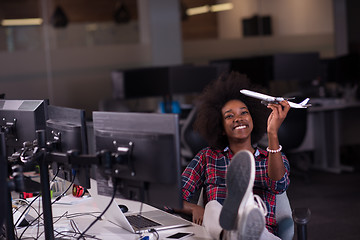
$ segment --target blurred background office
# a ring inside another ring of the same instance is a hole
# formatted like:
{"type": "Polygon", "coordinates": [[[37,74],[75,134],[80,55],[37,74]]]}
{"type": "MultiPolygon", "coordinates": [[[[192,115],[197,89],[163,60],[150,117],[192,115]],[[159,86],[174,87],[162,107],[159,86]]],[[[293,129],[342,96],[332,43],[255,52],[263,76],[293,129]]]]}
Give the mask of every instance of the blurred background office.
{"type": "MultiPolygon", "coordinates": [[[[356,25],[358,16],[355,9],[358,5],[357,1],[343,0],[320,0],[316,1],[252,0],[194,0],[108,0],[104,1],[90,0],[50,0],[21,0],[17,1],[3,0],[0,3],[0,19],[2,23],[0,30],[1,91],[9,99],[49,99],[52,104],[86,109],[90,117],[91,111],[96,110],[100,101],[112,97],[112,87],[111,74],[113,70],[157,66],[168,66],[184,64],[206,65],[215,60],[243,58],[286,53],[316,53],[322,62],[329,61],[317,73],[317,77],[344,85],[355,76],[348,71],[349,65],[358,67],[357,59],[359,40],[359,31],[356,25]],[[335,67],[330,67],[333,72],[330,77],[325,67],[340,61],[353,61],[348,64],[337,64],[337,69],[348,67],[344,72],[336,71],[335,67]],[[21,23],[17,26],[7,20],[24,18],[36,20],[29,23],[21,23]]],[[[268,84],[276,80],[275,76],[267,75],[268,84]]],[[[276,94],[282,86],[272,88],[276,94]]]]}
{"type": "Polygon", "coordinates": [[[164,93],[180,103],[180,109],[193,104],[200,87],[207,82],[199,82],[200,76],[195,74],[185,75],[182,80],[177,70],[179,66],[214,67],[217,71],[208,77],[209,82],[221,71],[235,69],[249,75],[251,79],[264,85],[270,94],[282,96],[307,96],[312,98],[313,108],[302,145],[298,147],[299,152],[307,154],[305,160],[297,158],[303,169],[308,169],[309,153],[313,166],[322,171],[309,181],[309,176],[305,177],[306,181],[294,179],[289,195],[294,205],[304,203],[313,210],[311,236],[315,239],[347,239],[331,231],[330,225],[347,232],[348,239],[359,234],[359,224],[353,223],[353,211],[333,211],[334,203],[327,205],[322,203],[326,196],[343,201],[344,205],[359,207],[353,200],[359,195],[351,183],[358,181],[359,158],[356,149],[360,144],[358,91],[359,77],[360,29],[358,28],[360,3],[356,0],[150,0],[0,0],[0,94],[7,99],[48,99],[52,105],[84,109],[90,121],[92,111],[112,108],[122,111],[159,111],[159,102],[164,100],[164,93]],[[159,70],[156,74],[146,72],[140,82],[132,86],[142,91],[143,96],[134,96],[124,89],[123,83],[134,70],[148,71],[159,70]],[[336,197],[319,192],[319,188],[326,189],[318,182],[328,184],[329,192],[341,188],[341,192],[336,197]],[[336,181],[339,186],[325,180],[334,173],[348,178],[336,181]],[[335,220],[340,218],[349,220],[343,227],[335,220]],[[163,92],[156,94],[154,89],[159,89],[169,84],[163,92]],[[112,105],[113,101],[121,103],[121,107],[112,105]],[[302,183],[313,182],[312,188],[302,183]],[[332,215],[326,216],[332,212],[337,214],[335,219],[332,215]],[[184,84],[195,87],[184,89],[184,84]],[[330,147],[333,152],[326,154],[330,147]]]}

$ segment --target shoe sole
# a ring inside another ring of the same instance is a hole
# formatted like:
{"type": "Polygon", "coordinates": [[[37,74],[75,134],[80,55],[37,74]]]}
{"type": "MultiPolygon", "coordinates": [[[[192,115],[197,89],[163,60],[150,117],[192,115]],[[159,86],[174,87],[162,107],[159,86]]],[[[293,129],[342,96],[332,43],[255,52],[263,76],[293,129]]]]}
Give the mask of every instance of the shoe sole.
{"type": "Polygon", "coordinates": [[[257,208],[251,208],[248,212],[248,213],[243,214],[241,221],[243,221],[239,228],[240,228],[241,239],[244,240],[256,240],[260,239],[261,235],[265,228],[265,219],[263,213],[257,208]]]}
{"type": "Polygon", "coordinates": [[[227,188],[227,196],[225,200],[221,211],[219,220],[222,228],[226,230],[232,230],[237,228],[237,224],[238,210],[241,202],[248,191],[252,191],[254,174],[255,170],[252,154],[248,151],[241,151],[234,155],[229,166],[226,178],[227,188]]]}

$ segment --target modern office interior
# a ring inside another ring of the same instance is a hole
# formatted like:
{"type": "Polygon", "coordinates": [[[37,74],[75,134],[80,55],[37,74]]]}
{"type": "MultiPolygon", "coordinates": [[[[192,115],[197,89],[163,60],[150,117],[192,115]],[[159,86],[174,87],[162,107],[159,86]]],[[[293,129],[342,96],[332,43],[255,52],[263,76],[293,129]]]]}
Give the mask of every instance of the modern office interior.
{"type": "MultiPolygon", "coordinates": [[[[274,96],[295,97],[294,101],[300,101],[309,96],[311,105],[305,112],[292,109],[280,133],[280,141],[284,147],[292,168],[290,186],[287,192],[292,208],[310,208],[311,218],[307,225],[307,239],[357,239],[360,234],[360,222],[356,219],[360,209],[359,201],[360,193],[356,184],[360,179],[360,158],[357,153],[360,146],[360,89],[360,31],[358,27],[360,3],[356,0],[140,0],[22,0],[18,1],[2,0],[0,4],[0,92],[2,100],[46,100],[41,104],[48,104],[60,108],[51,110],[54,114],[64,108],[83,110],[80,114],[86,122],[89,144],[86,151],[91,154],[97,150],[93,142],[95,128],[102,127],[107,130],[99,112],[119,114],[174,114],[178,116],[178,128],[180,140],[179,147],[181,168],[186,165],[195,152],[181,133],[185,134],[184,128],[189,127],[197,97],[204,87],[223,72],[234,70],[246,74],[251,80],[264,86],[267,94],[274,96]],[[29,20],[18,23],[14,19],[29,20]]],[[[196,232],[196,239],[200,239],[203,229],[192,227],[190,231],[196,232]]],[[[159,239],[167,237],[163,232],[159,239]]],[[[158,123],[151,123],[155,129],[158,123]]]]}

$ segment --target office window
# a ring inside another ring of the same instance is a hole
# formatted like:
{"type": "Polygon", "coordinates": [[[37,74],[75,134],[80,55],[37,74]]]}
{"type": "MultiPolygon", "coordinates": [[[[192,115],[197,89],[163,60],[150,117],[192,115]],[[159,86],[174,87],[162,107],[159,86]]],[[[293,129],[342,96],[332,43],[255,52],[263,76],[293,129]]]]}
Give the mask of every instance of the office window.
{"type": "Polygon", "coordinates": [[[49,41],[51,49],[108,45],[138,43],[139,39],[137,15],[137,1],[131,0],[124,0],[120,1],[116,0],[105,1],[89,0],[61,0],[45,1],[39,0],[21,0],[17,1],[3,0],[0,3],[0,51],[6,51],[11,52],[15,51],[40,50],[44,49],[44,42],[49,41]],[[11,19],[40,19],[39,25],[23,25],[17,26],[4,24],[3,20],[11,19]],[[44,25],[47,17],[49,26],[46,30],[44,25]],[[42,16],[47,12],[49,16],[42,16]]]}

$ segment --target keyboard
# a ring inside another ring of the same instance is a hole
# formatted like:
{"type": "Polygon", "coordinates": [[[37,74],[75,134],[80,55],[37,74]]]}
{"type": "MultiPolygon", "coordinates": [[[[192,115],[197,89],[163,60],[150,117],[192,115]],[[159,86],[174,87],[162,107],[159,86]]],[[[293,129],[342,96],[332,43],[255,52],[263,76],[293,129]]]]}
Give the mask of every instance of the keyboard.
{"type": "Polygon", "coordinates": [[[158,223],[140,215],[129,215],[125,217],[127,218],[127,219],[132,226],[139,229],[144,228],[157,226],[162,225],[158,223]]]}

